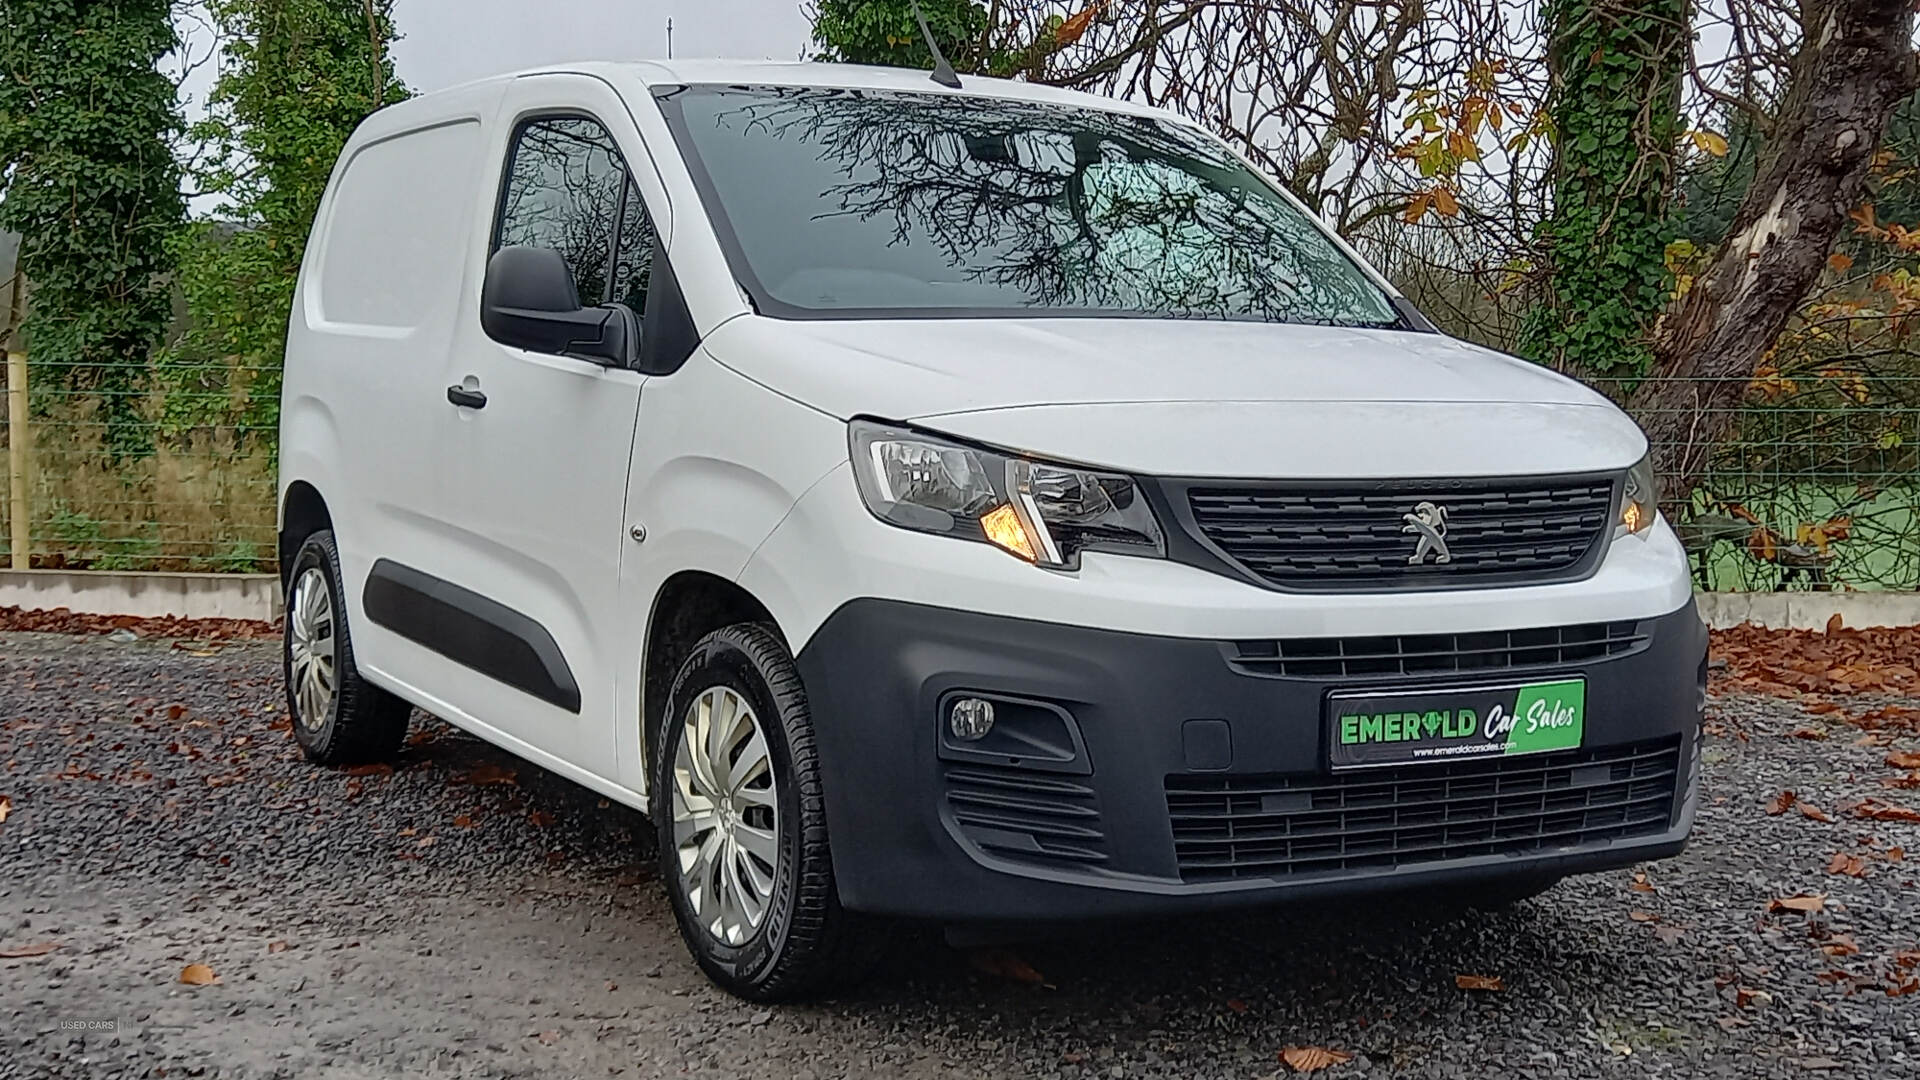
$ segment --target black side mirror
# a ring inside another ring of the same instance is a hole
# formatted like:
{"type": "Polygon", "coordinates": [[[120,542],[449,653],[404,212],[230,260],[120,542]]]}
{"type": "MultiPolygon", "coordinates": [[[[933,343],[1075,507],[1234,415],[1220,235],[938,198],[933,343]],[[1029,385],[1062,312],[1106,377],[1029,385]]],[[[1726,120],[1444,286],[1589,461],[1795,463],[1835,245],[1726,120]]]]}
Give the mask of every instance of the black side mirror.
{"type": "Polygon", "coordinates": [[[553,250],[511,245],[498,250],[489,261],[482,293],[481,323],[488,336],[499,343],[546,354],[571,356],[622,367],[630,365],[638,328],[636,316],[621,304],[584,308],[562,256],[553,250]]]}

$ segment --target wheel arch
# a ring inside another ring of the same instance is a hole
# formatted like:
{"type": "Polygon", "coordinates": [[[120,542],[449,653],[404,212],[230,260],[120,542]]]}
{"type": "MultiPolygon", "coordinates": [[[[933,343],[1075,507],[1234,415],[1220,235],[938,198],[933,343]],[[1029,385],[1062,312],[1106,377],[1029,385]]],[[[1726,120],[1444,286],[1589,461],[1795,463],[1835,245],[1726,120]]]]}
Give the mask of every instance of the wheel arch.
{"type": "Polygon", "coordinates": [[[747,622],[763,624],[788,648],[788,640],[768,607],[750,591],[735,582],[704,570],[683,570],[668,577],[656,593],[648,618],[641,670],[641,758],[650,781],[653,766],[652,757],[674,677],[694,646],[705,635],[724,626],[747,622]]]}
{"type": "Polygon", "coordinates": [[[277,553],[279,572],[283,589],[288,585],[288,575],[294,559],[305,540],[316,532],[333,528],[331,513],[323,497],[315,486],[304,480],[296,480],[288,484],[281,500],[279,526],[277,536],[277,553]]]}

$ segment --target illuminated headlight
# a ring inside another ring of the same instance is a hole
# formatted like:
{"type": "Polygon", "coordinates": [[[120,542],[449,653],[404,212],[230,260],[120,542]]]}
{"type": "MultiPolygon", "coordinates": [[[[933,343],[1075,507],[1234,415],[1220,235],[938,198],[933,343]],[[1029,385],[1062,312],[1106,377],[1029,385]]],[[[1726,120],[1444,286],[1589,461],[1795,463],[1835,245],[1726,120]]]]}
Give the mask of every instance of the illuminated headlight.
{"type": "Polygon", "coordinates": [[[1056,569],[1077,569],[1082,550],[1110,551],[1153,556],[1165,555],[1163,535],[1142,491],[1131,477],[997,453],[894,426],[865,421],[850,423],[851,455],[860,492],[868,508],[883,521],[906,529],[990,543],[1026,561],[1056,569]]]}
{"type": "Polygon", "coordinates": [[[1626,475],[1621,509],[1620,528],[1629,534],[1639,533],[1651,527],[1657,516],[1659,495],[1649,456],[1630,468],[1626,475]]]}

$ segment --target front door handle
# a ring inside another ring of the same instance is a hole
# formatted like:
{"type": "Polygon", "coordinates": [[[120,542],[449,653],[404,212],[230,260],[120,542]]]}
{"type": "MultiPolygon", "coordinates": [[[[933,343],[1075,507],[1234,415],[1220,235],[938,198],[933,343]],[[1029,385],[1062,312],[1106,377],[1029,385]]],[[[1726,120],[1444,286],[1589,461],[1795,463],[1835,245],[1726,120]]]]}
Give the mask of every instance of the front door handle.
{"type": "Polygon", "coordinates": [[[470,389],[457,384],[448,387],[446,392],[447,400],[458,407],[467,408],[478,410],[484,408],[488,399],[484,392],[477,389],[470,389]]]}

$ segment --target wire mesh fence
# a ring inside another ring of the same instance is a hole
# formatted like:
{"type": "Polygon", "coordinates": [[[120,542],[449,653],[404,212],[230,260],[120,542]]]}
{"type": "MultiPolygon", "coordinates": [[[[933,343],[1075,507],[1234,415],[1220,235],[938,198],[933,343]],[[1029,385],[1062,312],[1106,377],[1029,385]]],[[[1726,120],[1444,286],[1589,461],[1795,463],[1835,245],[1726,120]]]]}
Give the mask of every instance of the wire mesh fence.
{"type": "Polygon", "coordinates": [[[53,569],[269,572],[275,568],[275,433],[273,417],[252,418],[243,384],[230,365],[203,372],[168,368],[164,386],[125,392],[129,409],[115,410],[114,391],[97,389],[79,366],[12,355],[7,370],[9,401],[4,457],[10,476],[19,457],[26,459],[25,499],[7,498],[4,560],[15,567],[13,522],[25,516],[31,567],[53,569]],[[26,371],[24,403],[15,398],[16,378],[26,371]]]}
{"type": "MultiPolygon", "coordinates": [[[[1677,418],[1641,415],[1651,430],[1718,431],[1697,487],[1668,511],[1690,554],[1699,587],[1715,590],[1920,590],[1920,375],[1876,371],[1870,364],[1830,363],[1800,373],[1762,369],[1718,416],[1706,409],[1677,418]]],[[[103,417],[102,395],[58,363],[28,362],[27,424],[31,446],[25,501],[32,566],[45,568],[251,572],[274,570],[274,402],[262,402],[258,372],[170,370],[164,388],[148,387],[138,397],[132,436],[103,417]]],[[[6,547],[21,500],[9,498],[0,540],[6,547]]],[[[18,433],[8,419],[5,458],[10,470],[18,433]]]]}
{"type": "Polygon", "coordinates": [[[1675,416],[1639,409],[1638,420],[1655,433],[1720,432],[1704,452],[1704,471],[1687,497],[1666,509],[1689,552],[1698,586],[1712,590],[1920,590],[1920,374],[1911,374],[1915,357],[1901,352],[1898,366],[1872,363],[1872,358],[1827,359],[1795,371],[1764,366],[1755,378],[1740,380],[1725,409],[1682,408],[1675,416]]]}

